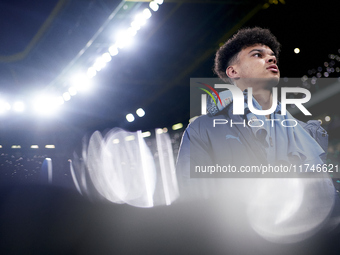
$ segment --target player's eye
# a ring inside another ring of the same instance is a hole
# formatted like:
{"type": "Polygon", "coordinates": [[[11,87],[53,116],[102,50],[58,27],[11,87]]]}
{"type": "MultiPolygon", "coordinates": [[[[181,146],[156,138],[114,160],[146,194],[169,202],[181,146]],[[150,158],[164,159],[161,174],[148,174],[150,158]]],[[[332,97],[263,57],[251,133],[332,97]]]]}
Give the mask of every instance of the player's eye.
{"type": "Polygon", "coordinates": [[[252,56],[259,57],[263,56],[260,54],[262,53],[256,53],[252,56]]]}

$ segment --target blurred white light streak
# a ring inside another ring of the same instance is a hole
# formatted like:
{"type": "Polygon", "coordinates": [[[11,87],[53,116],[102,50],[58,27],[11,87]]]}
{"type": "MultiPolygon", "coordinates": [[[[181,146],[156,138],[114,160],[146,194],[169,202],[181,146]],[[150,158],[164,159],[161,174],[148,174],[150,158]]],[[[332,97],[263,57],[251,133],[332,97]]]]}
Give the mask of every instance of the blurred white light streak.
{"type": "MultiPolygon", "coordinates": [[[[83,195],[82,185],[77,177],[77,173],[82,169],[88,169],[88,175],[99,194],[114,203],[125,203],[139,207],[151,207],[157,204],[169,204],[178,197],[177,181],[170,138],[168,134],[162,134],[158,136],[156,148],[160,157],[154,158],[153,154],[143,138],[149,131],[142,133],[141,131],[133,132],[129,132],[119,129],[111,129],[103,138],[99,131],[94,132],[89,141],[89,145],[83,144],[83,158],[86,165],[82,164],[79,158],[74,153],[75,159],[70,167],[77,189],[82,191],[83,195]],[[156,166],[162,165],[163,170],[157,170],[156,166]],[[159,179],[156,171],[162,171],[159,179]],[[157,187],[159,193],[154,197],[157,187]],[[163,161],[156,164],[156,160],[163,161]],[[164,193],[165,191],[166,195],[159,195],[164,193]],[[160,183],[156,185],[158,180],[160,183]]],[[[96,196],[92,191],[85,189],[91,197],[96,196]]]]}
{"type": "Polygon", "coordinates": [[[142,166],[142,170],[144,178],[146,194],[146,207],[151,207],[154,205],[153,200],[153,192],[155,184],[151,182],[155,182],[154,177],[154,172],[150,172],[150,166],[148,161],[151,159],[147,157],[147,155],[148,149],[143,139],[140,129],[137,133],[138,142],[140,155],[142,166]]]}
{"type": "Polygon", "coordinates": [[[156,132],[156,136],[157,148],[159,158],[162,180],[165,197],[166,205],[170,205],[179,195],[179,191],[177,181],[176,172],[172,150],[171,140],[167,134],[161,133],[156,132]]]}

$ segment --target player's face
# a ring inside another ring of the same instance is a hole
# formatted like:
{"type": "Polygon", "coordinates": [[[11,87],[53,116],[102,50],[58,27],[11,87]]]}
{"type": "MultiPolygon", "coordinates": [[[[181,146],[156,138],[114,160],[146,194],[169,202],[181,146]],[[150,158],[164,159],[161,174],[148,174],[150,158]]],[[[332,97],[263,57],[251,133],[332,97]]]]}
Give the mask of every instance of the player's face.
{"type": "Polygon", "coordinates": [[[264,45],[255,45],[242,49],[238,55],[238,57],[233,66],[236,75],[236,79],[253,80],[270,81],[270,84],[277,84],[280,77],[280,73],[277,65],[277,61],[274,53],[268,46],[264,45]]]}

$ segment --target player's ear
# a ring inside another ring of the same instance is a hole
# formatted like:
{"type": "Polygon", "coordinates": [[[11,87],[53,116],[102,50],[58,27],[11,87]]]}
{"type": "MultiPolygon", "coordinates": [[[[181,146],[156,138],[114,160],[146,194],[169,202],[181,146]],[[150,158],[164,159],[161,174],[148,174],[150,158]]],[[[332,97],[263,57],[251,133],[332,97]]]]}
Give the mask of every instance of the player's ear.
{"type": "Polygon", "coordinates": [[[226,73],[229,78],[234,79],[239,78],[238,73],[234,66],[228,66],[226,70],[226,73]]]}

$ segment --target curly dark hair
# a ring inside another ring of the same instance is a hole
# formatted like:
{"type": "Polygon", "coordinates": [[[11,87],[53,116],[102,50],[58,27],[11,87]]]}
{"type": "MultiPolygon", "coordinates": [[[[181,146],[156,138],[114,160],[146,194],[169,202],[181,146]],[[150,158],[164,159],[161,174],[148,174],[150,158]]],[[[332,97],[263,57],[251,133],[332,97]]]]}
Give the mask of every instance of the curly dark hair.
{"type": "Polygon", "coordinates": [[[231,38],[222,46],[219,49],[216,53],[214,65],[214,71],[220,78],[224,80],[229,80],[226,72],[227,67],[235,61],[240,51],[245,48],[256,44],[260,44],[268,46],[274,53],[278,61],[278,59],[281,45],[276,38],[268,29],[264,29],[259,27],[252,28],[247,28],[241,29],[231,38]]]}

